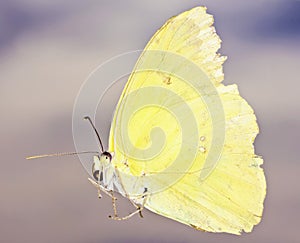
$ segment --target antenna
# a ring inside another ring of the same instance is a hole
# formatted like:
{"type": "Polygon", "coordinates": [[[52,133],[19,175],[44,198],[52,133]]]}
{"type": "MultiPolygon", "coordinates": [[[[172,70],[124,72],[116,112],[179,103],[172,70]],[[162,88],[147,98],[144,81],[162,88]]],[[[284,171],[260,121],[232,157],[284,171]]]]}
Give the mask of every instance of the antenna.
{"type": "Polygon", "coordinates": [[[100,146],[101,151],[102,153],[104,152],[104,148],[99,134],[90,117],[89,116],[85,116],[87,117],[84,117],[84,119],[89,121],[97,136],[100,146]]]}
{"type": "Polygon", "coordinates": [[[48,157],[61,156],[73,155],[84,154],[91,154],[91,153],[95,154],[99,154],[99,152],[89,151],[84,151],[82,152],[71,152],[59,153],[49,154],[39,155],[27,157],[25,158],[28,160],[42,158],[48,157]]]}

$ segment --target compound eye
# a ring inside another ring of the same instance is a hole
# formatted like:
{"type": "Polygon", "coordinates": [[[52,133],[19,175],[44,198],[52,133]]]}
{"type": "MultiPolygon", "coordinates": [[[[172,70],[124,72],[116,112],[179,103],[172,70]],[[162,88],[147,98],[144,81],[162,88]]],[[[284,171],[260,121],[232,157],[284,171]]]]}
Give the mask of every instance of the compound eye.
{"type": "Polygon", "coordinates": [[[104,159],[109,162],[111,162],[112,158],[112,155],[108,152],[106,151],[102,153],[102,156],[104,156],[104,159]]]}

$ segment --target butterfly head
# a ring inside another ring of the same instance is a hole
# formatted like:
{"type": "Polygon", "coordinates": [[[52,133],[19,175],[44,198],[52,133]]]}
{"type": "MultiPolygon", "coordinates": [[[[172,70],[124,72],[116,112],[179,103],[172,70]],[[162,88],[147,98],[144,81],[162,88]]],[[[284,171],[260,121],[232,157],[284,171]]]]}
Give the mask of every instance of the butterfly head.
{"type": "Polygon", "coordinates": [[[110,163],[112,159],[112,154],[106,151],[104,152],[100,155],[100,162],[102,162],[104,164],[110,164],[110,163]]]}
{"type": "Polygon", "coordinates": [[[106,151],[99,156],[94,156],[94,160],[92,168],[92,173],[95,180],[100,181],[101,181],[102,173],[104,167],[110,166],[112,158],[112,154],[106,151]]]}

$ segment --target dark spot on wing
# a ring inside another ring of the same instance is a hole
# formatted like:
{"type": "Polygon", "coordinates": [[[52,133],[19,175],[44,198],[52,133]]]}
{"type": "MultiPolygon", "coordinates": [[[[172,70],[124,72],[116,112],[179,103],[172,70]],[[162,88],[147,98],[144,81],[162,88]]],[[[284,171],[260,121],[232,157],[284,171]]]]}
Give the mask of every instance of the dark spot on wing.
{"type": "Polygon", "coordinates": [[[164,82],[167,86],[168,85],[172,84],[171,79],[170,77],[165,77],[163,81],[163,84],[164,82]]]}

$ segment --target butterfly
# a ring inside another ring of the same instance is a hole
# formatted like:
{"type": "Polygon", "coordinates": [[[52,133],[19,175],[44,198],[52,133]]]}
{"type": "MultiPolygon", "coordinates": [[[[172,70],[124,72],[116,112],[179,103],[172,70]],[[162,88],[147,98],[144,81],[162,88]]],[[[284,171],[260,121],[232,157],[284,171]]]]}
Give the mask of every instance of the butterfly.
{"type": "Polygon", "coordinates": [[[112,198],[114,214],[110,217],[116,220],[124,220],[138,214],[142,217],[142,211],[145,207],[150,211],[190,226],[198,230],[236,234],[243,232],[250,232],[261,220],[266,192],[266,182],[262,167],[263,159],[255,153],[253,143],[259,130],[253,109],[240,95],[236,85],[222,85],[224,77],[222,65],[227,58],[218,54],[221,41],[213,26],[213,16],[207,13],[205,7],[197,7],[169,19],[154,35],[146,46],[128,80],[117,105],[110,131],[108,149],[105,150],[95,126],[90,118],[86,117],[95,131],[99,140],[101,153],[94,156],[90,182],[97,188],[99,197],[104,193],[112,198]],[[136,210],[123,218],[118,216],[114,191],[129,199],[136,210]]]}

